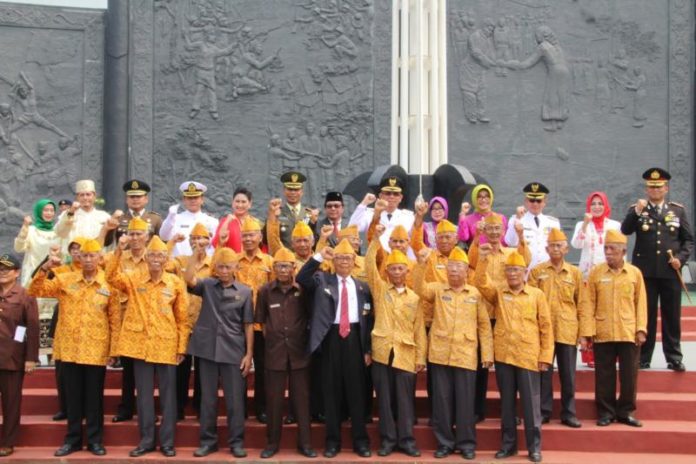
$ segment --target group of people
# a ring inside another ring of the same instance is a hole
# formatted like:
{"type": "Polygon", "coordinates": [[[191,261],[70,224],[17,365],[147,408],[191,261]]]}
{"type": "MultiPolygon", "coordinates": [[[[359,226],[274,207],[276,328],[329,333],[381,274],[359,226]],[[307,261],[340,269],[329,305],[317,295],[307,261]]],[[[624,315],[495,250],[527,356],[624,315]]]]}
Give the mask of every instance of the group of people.
{"type": "Polygon", "coordinates": [[[267,444],[260,456],[268,459],[278,451],[283,423],[298,423],[297,451],[308,458],[318,456],[311,444],[311,420],[325,422],[325,457],[332,458],[342,449],[341,422],[350,417],[353,451],[363,458],[371,455],[366,423],[371,420],[374,391],[379,413],[380,457],[398,450],[414,458],[421,455],[414,437],[416,376],[426,369],[432,429],[438,443],[435,458],[460,452],[465,459],[476,458],[476,423],[485,419],[488,370],[494,367],[501,400],[501,444],[496,459],[518,453],[516,398],[519,392],[529,460],[541,462],[541,425],[552,420],[552,373],[555,358],[561,382],[561,424],[581,428],[575,409],[575,375],[578,350],[594,353],[598,426],[617,421],[637,428],[643,424],[635,417],[638,368],[649,368],[655,341],[658,299],[662,313],[662,345],[670,370],[685,371],[680,348],[680,270],[693,252],[693,238],[683,205],[667,201],[669,174],[658,167],[645,171],[646,197],[631,205],[621,223],[610,218],[609,198],[601,191],[588,195],[586,212],[569,242],[557,219],[543,213],[549,189],[536,181],[523,187],[524,202],[509,219],[493,210],[493,188],[482,184],[472,189],[471,204],[463,204],[458,224],[450,221],[448,201],[441,197],[416,202],[413,211],[403,208],[403,180],[385,175],[376,193],[368,193],[345,221],[342,193],[327,192],[322,219],[319,210],[302,204],[305,176],[298,172],[283,173],[284,199],[271,199],[265,222],[250,215],[252,192],[242,187],[233,192],[231,213],[218,220],[202,211],[207,186],[191,180],[181,184],[181,203],[171,206],[165,219],[147,209],[150,186],[134,178],[124,185],[127,210],[109,214],[94,208],[96,189],[92,180],[77,181],[75,202],[58,205],[48,199],[39,200],[15,240],[15,251],[24,253],[23,263],[10,252],[0,256],[0,387],[4,420],[0,444],[0,456],[11,455],[18,431],[23,375],[34,371],[38,358],[38,305],[54,305],[54,354],[61,409],[54,419],[67,418],[68,430],[59,457],[82,449],[82,418],[86,419],[87,450],[103,456],[103,400],[106,366],[122,365],[122,401],[113,422],[131,420],[136,411],[141,440],[129,456],[137,457],[156,450],[155,375],[160,395],[159,447],[163,456],[175,456],[176,422],[184,417],[192,365],[194,369],[194,405],[200,420],[200,446],[193,455],[201,458],[218,450],[217,419],[218,385],[222,386],[229,432],[227,443],[234,457],[243,457],[248,373],[254,369],[254,415],[267,425],[267,444]],[[579,268],[565,260],[570,245],[582,250],[579,268]],[[636,233],[632,264],[626,262],[628,235],[636,233]],[[619,363],[620,395],[616,398],[616,359],[619,363]],[[286,384],[291,402],[283,419],[286,384]],[[367,241],[364,257],[361,236],[367,241]]]}

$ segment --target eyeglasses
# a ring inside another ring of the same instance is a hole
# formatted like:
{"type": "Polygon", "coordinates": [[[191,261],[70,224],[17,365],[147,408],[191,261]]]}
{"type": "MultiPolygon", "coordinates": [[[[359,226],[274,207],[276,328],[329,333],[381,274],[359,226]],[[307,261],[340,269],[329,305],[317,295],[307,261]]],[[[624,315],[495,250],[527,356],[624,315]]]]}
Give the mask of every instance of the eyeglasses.
{"type": "Polygon", "coordinates": [[[401,194],[400,192],[386,191],[382,191],[381,194],[385,196],[400,196],[401,194]]]}
{"type": "Polygon", "coordinates": [[[343,207],[343,204],[339,203],[327,203],[325,206],[325,208],[330,209],[337,209],[343,207]]]}
{"type": "Polygon", "coordinates": [[[435,207],[435,206],[431,208],[431,211],[444,211],[444,208],[440,207],[435,207]]]}
{"type": "Polygon", "coordinates": [[[528,198],[528,201],[532,203],[540,203],[544,200],[542,199],[534,199],[528,198]]]}
{"type": "Polygon", "coordinates": [[[273,267],[279,270],[288,270],[293,268],[293,265],[291,264],[285,264],[275,263],[273,267]]]}

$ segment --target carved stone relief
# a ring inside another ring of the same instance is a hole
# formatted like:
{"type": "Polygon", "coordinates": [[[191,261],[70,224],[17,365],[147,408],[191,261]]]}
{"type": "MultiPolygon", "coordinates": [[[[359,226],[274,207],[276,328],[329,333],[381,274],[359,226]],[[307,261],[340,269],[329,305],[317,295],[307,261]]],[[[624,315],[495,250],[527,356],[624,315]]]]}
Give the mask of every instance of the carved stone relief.
{"type": "Polygon", "coordinates": [[[548,212],[559,216],[565,228],[572,228],[584,211],[585,196],[594,190],[606,190],[613,205],[614,216],[620,220],[629,205],[644,194],[640,174],[652,165],[667,167],[673,175],[672,199],[692,204],[693,169],[691,160],[693,83],[689,64],[694,52],[693,31],[694,14],[692,2],[681,0],[589,0],[566,2],[547,0],[450,0],[448,4],[449,52],[449,161],[466,166],[491,181],[496,192],[496,209],[509,214],[521,200],[521,187],[532,180],[541,181],[551,189],[548,212]]]}
{"type": "Polygon", "coordinates": [[[57,200],[74,198],[74,181],[81,177],[93,178],[99,185],[101,178],[103,67],[103,12],[0,3],[0,41],[3,45],[3,59],[0,68],[0,235],[7,248],[19,230],[23,216],[29,213],[34,202],[43,196],[57,200]]]}
{"type": "Polygon", "coordinates": [[[195,0],[150,2],[131,0],[132,51],[137,54],[133,72],[135,102],[152,107],[152,114],[131,113],[134,129],[131,174],[152,172],[154,191],[154,208],[162,211],[179,199],[178,184],[192,178],[208,185],[207,209],[218,215],[228,210],[234,188],[243,185],[253,190],[255,215],[265,216],[267,199],[282,192],[279,176],[284,170],[299,169],[307,175],[304,203],[321,206],[326,191],[340,189],[356,175],[389,160],[389,115],[376,119],[374,105],[381,104],[388,112],[391,68],[390,56],[383,56],[379,66],[375,60],[377,50],[391,48],[390,1],[350,0],[235,1],[195,0]],[[148,161],[151,167],[140,170],[148,161]],[[381,142],[377,153],[374,143],[381,142]]]}

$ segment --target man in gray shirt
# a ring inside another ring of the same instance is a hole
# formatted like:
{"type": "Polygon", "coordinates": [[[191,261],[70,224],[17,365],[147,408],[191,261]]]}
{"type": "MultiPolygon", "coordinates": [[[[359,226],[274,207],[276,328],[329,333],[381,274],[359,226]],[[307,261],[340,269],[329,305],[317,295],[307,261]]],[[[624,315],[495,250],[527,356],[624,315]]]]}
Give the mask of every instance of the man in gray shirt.
{"type": "Polygon", "coordinates": [[[228,420],[228,444],[233,455],[238,458],[245,457],[248,453],[243,449],[244,427],[244,405],[247,375],[252,364],[253,342],[253,310],[251,289],[235,280],[237,265],[237,254],[229,248],[219,248],[213,257],[215,278],[196,279],[195,271],[199,254],[194,251],[184,275],[190,293],[202,297],[201,311],[189,341],[188,353],[200,359],[201,398],[200,415],[200,446],[193,454],[197,457],[203,457],[218,450],[217,419],[217,403],[218,377],[222,382],[228,420]]]}

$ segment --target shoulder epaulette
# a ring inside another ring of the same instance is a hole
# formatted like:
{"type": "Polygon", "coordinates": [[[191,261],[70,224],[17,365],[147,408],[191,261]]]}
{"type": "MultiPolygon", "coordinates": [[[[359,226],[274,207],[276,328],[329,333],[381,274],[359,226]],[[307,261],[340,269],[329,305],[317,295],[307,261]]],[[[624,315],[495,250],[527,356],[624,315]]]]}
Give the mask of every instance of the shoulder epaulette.
{"type": "Polygon", "coordinates": [[[670,201],[669,200],[668,204],[676,206],[681,208],[685,208],[684,205],[681,204],[676,202],[670,201]]]}

